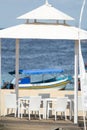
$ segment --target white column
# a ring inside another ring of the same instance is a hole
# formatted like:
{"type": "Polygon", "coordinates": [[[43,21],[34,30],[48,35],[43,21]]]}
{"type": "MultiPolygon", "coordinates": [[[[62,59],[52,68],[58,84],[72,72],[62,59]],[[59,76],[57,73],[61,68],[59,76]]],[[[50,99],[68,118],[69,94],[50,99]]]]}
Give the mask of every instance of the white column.
{"type": "Polygon", "coordinates": [[[15,75],[16,81],[16,90],[15,88],[16,94],[16,99],[18,99],[18,94],[19,96],[18,89],[19,87],[18,86],[19,74],[19,39],[16,39],[16,60],[15,65],[16,77],[15,75]]]}
{"type": "Polygon", "coordinates": [[[77,124],[78,122],[78,58],[79,50],[79,46],[78,41],[75,41],[75,70],[74,74],[75,72],[74,81],[74,124],[77,124]]]}

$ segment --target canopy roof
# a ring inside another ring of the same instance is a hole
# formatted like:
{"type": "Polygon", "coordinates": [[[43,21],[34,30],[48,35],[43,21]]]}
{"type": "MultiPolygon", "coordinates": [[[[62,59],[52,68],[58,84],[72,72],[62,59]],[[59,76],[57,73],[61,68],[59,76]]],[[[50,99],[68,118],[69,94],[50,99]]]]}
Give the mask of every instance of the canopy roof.
{"type": "Polygon", "coordinates": [[[49,74],[58,73],[62,73],[64,71],[61,69],[41,69],[43,70],[39,69],[34,69],[36,70],[20,70],[20,73],[23,74],[33,75],[36,74],[49,74]]]}
{"type": "Polygon", "coordinates": [[[73,18],[58,10],[51,5],[47,3],[49,2],[46,2],[46,4],[39,7],[21,16],[17,18],[20,19],[33,19],[48,20],[74,20],[74,18],[73,18]]]}
{"type": "Polygon", "coordinates": [[[70,26],[67,26],[55,24],[43,24],[37,23],[39,24],[24,24],[18,25],[4,29],[0,31],[0,38],[11,38],[16,39],[14,38],[19,39],[57,39],[72,40],[77,40],[79,39],[78,34],[79,32],[80,34],[80,39],[87,39],[87,31],[83,30],[80,29],[80,32],[78,28],[70,26]]]}

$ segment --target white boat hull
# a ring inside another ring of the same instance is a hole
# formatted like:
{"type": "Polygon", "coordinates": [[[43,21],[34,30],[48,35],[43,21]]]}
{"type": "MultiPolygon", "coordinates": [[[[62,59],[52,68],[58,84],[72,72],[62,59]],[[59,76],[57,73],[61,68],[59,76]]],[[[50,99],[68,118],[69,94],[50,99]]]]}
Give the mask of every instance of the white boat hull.
{"type": "Polygon", "coordinates": [[[51,89],[55,88],[59,90],[65,89],[66,85],[66,84],[70,82],[67,77],[66,79],[65,77],[65,79],[51,82],[45,83],[36,83],[30,84],[32,83],[28,84],[19,84],[19,89],[51,89]]]}

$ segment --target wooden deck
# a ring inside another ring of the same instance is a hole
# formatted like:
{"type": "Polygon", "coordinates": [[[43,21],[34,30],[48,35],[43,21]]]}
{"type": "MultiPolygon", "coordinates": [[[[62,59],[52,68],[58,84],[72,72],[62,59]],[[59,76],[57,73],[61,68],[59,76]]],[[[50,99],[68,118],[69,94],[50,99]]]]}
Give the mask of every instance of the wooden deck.
{"type": "Polygon", "coordinates": [[[24,117],[21,119],[16,118],[12,116],[7,116],[5,117],[0,117],[0,130],[83,130],[83,122],[82,118],[80,119],[79,120],[79,124],[77,125],[73,124],[73,121],[61,119],[62,120],[58,119],[57,121],[54,121],[54,118],[53,118],[46,120],[41,119],[41,120],[36,119],[35,121],[35,119],[31,119],[29,122],[28,117],[24,117]]]}

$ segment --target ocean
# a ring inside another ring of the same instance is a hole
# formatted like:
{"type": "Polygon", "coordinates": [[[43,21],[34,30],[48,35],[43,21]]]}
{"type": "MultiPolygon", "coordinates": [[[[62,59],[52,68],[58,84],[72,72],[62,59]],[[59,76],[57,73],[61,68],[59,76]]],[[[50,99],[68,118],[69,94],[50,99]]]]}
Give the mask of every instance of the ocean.
{"type": "MultiPolygon", "coordinates": [[[[73,76],[74,74],[74,48],[75,46],[74,41],[66,40],[43,40],[31,39],[29,40],[20,40],[20,47],[19,54],[20,52],[19,63],[20,63],[19,68],[22,69],[39,69],[56,68],[60,68],[64,70],[64,74],[73,76]]],[[[2,85],[3,83],[4,82],[10,82],[13,78],[14,77],[7,72],[11,71],[15,69],[15,40],[13,39],[2,39],[2,44],[1,48],[2,54],[1,53],[2,60],[1,58],[2,68],[2,85]]],[[[87,43],[87,41],[83,41],[82,46],[82,50],[85,64],[86,62],[87,64],[87,56],[86,58],[87,52],[87,44],[83,44],[83,43],[87,43]]],[[[73,89],[73,84],[70,84],[65,88],[70,90],[73,89]]]]}

